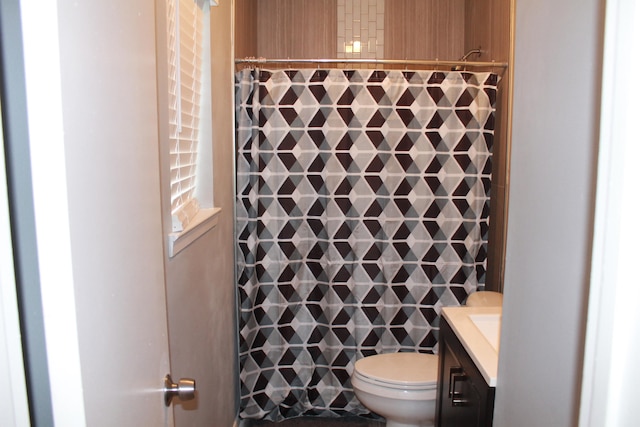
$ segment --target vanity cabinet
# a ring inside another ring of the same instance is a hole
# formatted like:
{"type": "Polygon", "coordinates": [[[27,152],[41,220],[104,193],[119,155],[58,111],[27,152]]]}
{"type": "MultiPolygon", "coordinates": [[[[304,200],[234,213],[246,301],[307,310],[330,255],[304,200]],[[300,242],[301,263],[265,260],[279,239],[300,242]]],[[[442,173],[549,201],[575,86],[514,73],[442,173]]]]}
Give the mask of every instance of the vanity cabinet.
{"type": "Polygon", "coordinates": [[[492,427],[495,393],[495,387],[490,387],[487,383],[464,347],[443,316],[440,321],[438,387],[436,402],[436,427],[492,427]]]}

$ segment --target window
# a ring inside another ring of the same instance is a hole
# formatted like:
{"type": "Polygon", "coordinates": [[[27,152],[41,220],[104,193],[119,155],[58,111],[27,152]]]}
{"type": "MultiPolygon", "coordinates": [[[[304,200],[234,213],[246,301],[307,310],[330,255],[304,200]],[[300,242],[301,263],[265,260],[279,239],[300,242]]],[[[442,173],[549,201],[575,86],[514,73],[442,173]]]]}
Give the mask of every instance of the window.
{"type": "Polygon", "coordinates": [[[213,210],[212,159],[211,112],[209,1],[197,0],[166,0],[166,11],[168,100],[170,185],[171,225],[172,231],[169,237],[169,255],[173,256],[206,231],[215,225],[215,214],[217,210],[213,210]]]}

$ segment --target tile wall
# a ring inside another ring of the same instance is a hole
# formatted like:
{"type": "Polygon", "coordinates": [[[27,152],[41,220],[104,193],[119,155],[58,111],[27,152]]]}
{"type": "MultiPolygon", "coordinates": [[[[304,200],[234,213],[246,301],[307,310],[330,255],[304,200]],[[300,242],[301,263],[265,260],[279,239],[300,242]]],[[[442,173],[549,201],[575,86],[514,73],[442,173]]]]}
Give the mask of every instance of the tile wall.
{"type": "Polygon", "coordinates": [[[337,58],[384,59],[384,20],[385,0],[337,0],[337,58]]]}

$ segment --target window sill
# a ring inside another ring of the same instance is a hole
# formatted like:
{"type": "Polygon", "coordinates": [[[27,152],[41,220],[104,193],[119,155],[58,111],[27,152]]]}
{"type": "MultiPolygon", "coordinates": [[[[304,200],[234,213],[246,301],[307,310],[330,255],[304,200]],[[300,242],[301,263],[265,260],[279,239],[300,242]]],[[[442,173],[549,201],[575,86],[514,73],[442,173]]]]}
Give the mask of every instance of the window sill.
{"type": "Polygon", "coordinates": [[[220,208],[210,208],[206,209],[201,209],[186,228],[182,232],[170,233],[168,236],[168,247],[169,257],[172,258],[188,246],[197,239],[216,226],[218,222],[219,215],[222,209],[220,208]]]}

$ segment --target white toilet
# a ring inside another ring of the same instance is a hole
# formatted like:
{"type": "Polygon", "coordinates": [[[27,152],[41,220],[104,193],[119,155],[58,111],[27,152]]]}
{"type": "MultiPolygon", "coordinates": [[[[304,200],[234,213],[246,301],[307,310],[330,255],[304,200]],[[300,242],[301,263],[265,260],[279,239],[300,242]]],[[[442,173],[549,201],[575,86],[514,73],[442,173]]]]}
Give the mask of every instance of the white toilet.
{"type": "Polygon", "coordinates": [[[502,307],[503,297],[502,293],[491,291],[479,291],[481,292],[476,292],[469,295],[466,302],[465,306],[482,307],[502,307]]]}
{"type": "Polygon", "coordinates": [[[435,402],[437,390],[438,360],[437,355],[417,353],[391,353],[369,356],[356,361],[354,371],[351,379],[355,394],[361,403],[371,411],[386,418],[388,427],[426,427],[434,425],[435,409],[435,402]]]}
{"type": "MultiPolygon", "coordinates": [[[[356,396],[363,405],[373,412],[386,418],[386,427],[430,427],[435,425],[435,404],[437,389],[438,363],[438,356],[429,354],[415,353],[392,353],[369,356],[356,361],[351,381],[356,396]]],[[[467,306],[502,306],[502,294],[489,291],[481,291],[470,295],[467,300],[467,306]]]]}

